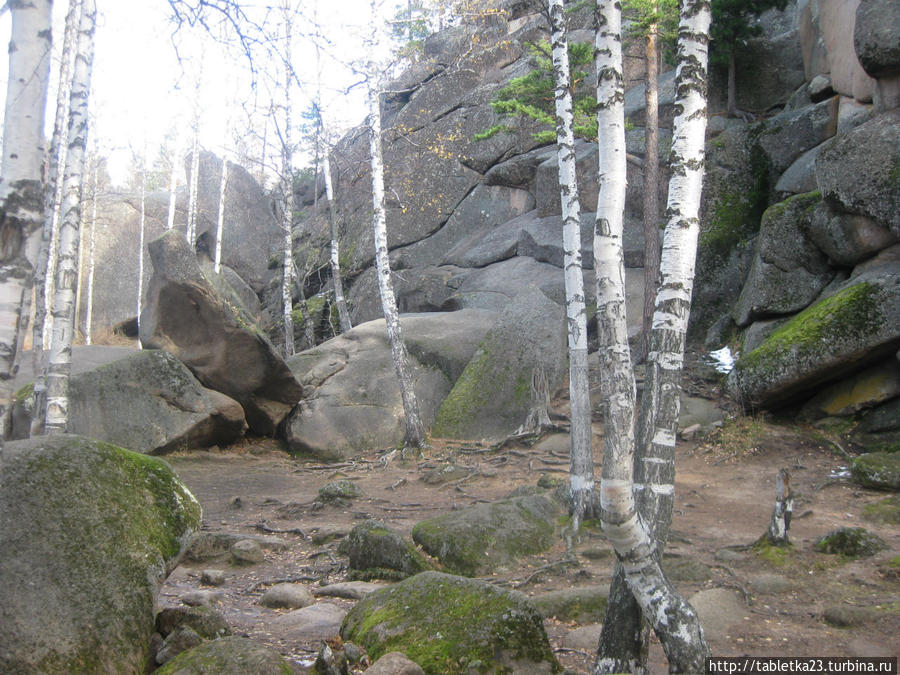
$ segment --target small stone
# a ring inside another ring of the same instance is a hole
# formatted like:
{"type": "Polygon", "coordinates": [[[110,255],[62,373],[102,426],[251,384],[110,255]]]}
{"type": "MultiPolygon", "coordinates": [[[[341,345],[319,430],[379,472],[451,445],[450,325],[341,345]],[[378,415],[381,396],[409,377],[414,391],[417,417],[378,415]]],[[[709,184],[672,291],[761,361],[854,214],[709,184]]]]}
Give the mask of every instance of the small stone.
{"type": "Polygon", "coordinates": [[[667,578],[674,582],[701,582],[709,580],[712,576],[710,568],[702,562],[688,558],[668,558],[664,558],[662,566],[667,578]]]}
{"type": "Polygon", "coordinates": [[[342,479],[340,480],[331,482],[324,485],[318,491],[317,501],[328,504],[343,504],[350,500],[359,497],[362,493],[359,487],[349,479],[342,479]]]}
{"type": "Polygon", "coordinates": [[[794,586],[792,581],[780,575],[770,574],[764,574],[754,577],[750,582],[751,590],[759,594],[778,594],[790,592],[794,586]]]}
{"type": "Polygon", "coordinates": [[[231,546],[230,551],[233,563],[237,565],[247,565],[256,564],[262,562],[264,557],[262,549],[256,541],[249,539],[245,539],[236,542],[231,546]]]}
{"type": "Polygon", "coordinates": [[[237,510],[243,508],[243,502],[241,496],[235,496],[230,499],[229,504],[229,508],[237,510]]]}
{"type": "Polygon", "coordinates": [[[386,587],[387,585],[362,581],[350,581],[348,582],[342,582],[314,588],[312,592],[314,596],[335,597],[352,600],[357,600],[361,599],[372,592],[386,587]]]}
{"type": "Polygon", "coordinates": [[[719,549],[714,553],[714,558],[719,561],[726,562],[739,562],[746,559],[746,554],[730,549],[725,548],[719,549]]]}
{"type": "Polygon", "coordinates": [[[871,557],[888,548],[887,543],[877,535],[861,527],[841,527],[828,533],[816,541],[813,548],[817,552],[829,554],[839,554],[851,558],[871,557]]]}
{"type": "Polygon", "coordinates": [[[425,671],[417,664],[409,659],[403,654],[399,652],[391,652],[384,655],[372,664],[370,668],[365,671],[370,675],[425,675],[425,671]]]}
{"type": "Polygon", "coordinates": [[[701,424],[694,424],[680,431],[680,435],[682,439],[687,441],[692,440],[697,436],[698,436],[701,430],[701,424]]]}
{"type": "Polygon", "coordinates": [[[179,654],[202,643],[203,639],[198,633],[188,626],[180,626],[166,638],[156,655],[156,661],[158,665],[162,665],[173,659],[179,654]]]}
{"type": "Polygon", "coordinates": [[[220,602],[222,597],[222,592],[204,590],[196,590],[185,593],[180,597],[184,604],[194,607],[200,606],[205,607],[209,607],[220,602]]]}
{"type": "Polygon", "coordinates": [[[271,608],[279,608],[298,609],[313,604],[314,600],[313,596],[307,588],[301,584],[293,583],[281,583],[273,586],[267,590],[259,600],[260,605],[271,608]]]}
{"type": "Polygon", "coordinates": [[[360,647],[351,642],[346,642],[344,645],[344,652],[347,659],[351,664],[357,664],[362,660],[364,653],[360,647]]]}
{"type": "Polygon", "coordinates": [[[847,627],[858,626],[872,621],[877,615],[876,611],[870,608],[849,606],[845,605],[838,605],[825,608],[824,613],[824,618],[827,623],[833,626],[840,627],[847,627]]]}
{"type": "Polygon", "coordinates": [[[200,581],[204,584],[212,586],[221,586],[225,581],[225,574],[223,570],[209,568],[211,569],[204,569],[201,573],[200,581]]]}

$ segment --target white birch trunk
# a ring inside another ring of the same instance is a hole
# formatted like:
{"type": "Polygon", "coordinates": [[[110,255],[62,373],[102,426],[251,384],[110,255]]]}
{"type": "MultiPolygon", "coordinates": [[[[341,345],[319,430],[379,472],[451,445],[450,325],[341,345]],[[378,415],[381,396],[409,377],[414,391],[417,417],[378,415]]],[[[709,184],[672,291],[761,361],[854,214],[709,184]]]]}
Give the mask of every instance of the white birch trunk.
{"type": "MultiPolygon", "coordinates": [[[[6,379],[14,375],[29,316],[33,273],[37,259],[43,216],[42,165],[44,154],[43,131],[49,79],[51,50],[51,0],[33,0],[29,2],[10,1],[11,25],[2,153],[0,164],[0,280],[0,379],[6,379]]],[[[6,403],[7,393],[4,388],[1,405],[6,403]]]]}
{"type": "Polygon", "coordinates": [[[323,166],[331,241],[330,250],[330,263],[335,296],[335,301],[338,311],[340,330],[343,334],[353,328],[344,294],[340,264],[339,234],[334,210],[333,187],[328,149],[325,150],[323,160],[323,166]]]}
{"type": "Polygon", "coordinates": [[[92,326],[93,294],[95,263],[95,237],[97,221],[98,172],[98,167],[95,163],[93,174],[92,189],[91,221],[88,255],[88,273],[87,278],[85,324],[85,343],[90,346],[92,339],[92,326]]]}
{"type": "MultiPolygon", "coordinates": [[[[634,484],[634,384],[624,320],[624,285],[622,271],[621,222],[624,199],[625,158],[621,42],[621,12],[615,0],[602,0],[598,5],[597,57],[601,187],[594,244],[598,286],[598,322],[601,355],[604,371],[601,384],[605,403],[605,447],[601,492],[603,529],[614,547],[629,589],[663,645],[672,672],[702,672],[708,651],[696,613],[665,578],[660,567],[655,536],[659,527],[648,526],[637,510],[634,490],[671,497],[675,486],[664,478],[673,474],[674,458],[660,471],[660,482],[634,484]]],[[[700,91],[705,91],[705,44],[702,40],[703,60],[682,45],[689,36],[708,35],[709,5],[705,0],[687,0],[682,7],[679,74],[700,78],[700,91]]],[[[673,171],[702,171],[703,128],[705,124],[705,100],[698,110],[691,98],[698,86],[682,78],[677,89],[683,110],[676,120],[676,140],[679,134],[679,124],[694,123],[696,117],[702,117],[699,161],[673,171]]],[[[682,269],[685,250],[676,246],[663,253],[663,287],[658,294],[654,329],[670,319],[658,319],[660,304],[681,300],[680,288],[665,286],[667,269],[682,269]]],[[[604,641],[602,637],[594,673],[618,672],[640,668],[639,663],[615,663],[615,657],[604,653],[604,641]]],[[[687,221],[679,216],[670,183],[668,242],[670,229],[683,229],[687,221]]],[[[674,431],[667,427],[651,438],[654,444],[674,448],[674,431]]],[[[677,382],[667,382],[665,397],[675,396],[674,420],[677,425],[677,382]]],[[[651,402],[660,385],[649,377],[644,398],[651,402]]],[[[677,361],[679,375],[681,362],[666,352],[665,367],[677,361]]],[[[698,210],[701,183],[694,183],[698,210]]],[[[650,361],[659,358],[651,343],[650,361]]],[[[692,157],[692,148],[684,146],[681,151],[692,157]]],[[[687,283],[687,309],[690,303],[690,281],[687,283]]],[[[691,198],[676,188],[680,200],[691,198]]],[[[696,143],[692,128],[686,135],[696,143]]]]}
{"type": "Polygon", "coordinates": [[[77,258],[81,208],[80,202],[88,126],[88,105],[93,57],[96,11],[95,0],[84,0],[79,30],[78,44],[74,67],[70,109],[69,144],[64,184],[63,219],[60,231],[60,251],[56,290],[53,306],[54,321],[49,363],[46,423],[47,434],[65,433],[68,419],[68,390],[74,322],[73,316],[77,258]]]}
{"type": "Polygon", "coordinates": [[[169,200],[166,227],[166,231],[170,230],[174,227],[176,207],[177,186],[180,158],[180,141],[176,141],[175,147],[172,158],[169,185],[169,200]]]}
{"type": "Polygon", "coordinates": [[[292,311],[293,306],[292,293],[294,263],[292,241],[292,226],[294,203],[292,172],[291,118],[292,116],[290,91],[292,83],[291,70],[292,65],[291,54],[292,24],[289,5],[285,3],[282,7],[284,15],[285,50],[284,55],[284,128],[281,135],[281,176],[282,210],[281,218],[282,240],[282,301],[285,356],[294,355],[294,329],[292,311]]]}
{"type": "Polygon", "coordinates": [[[592,514],[594,478],[588,367],[587,321],[581,250],[580,203],[577,182],[573,124],[573,110],[564,0],[551,0],[549,10],[555,95],[558,173],[563,225],[564,263],[568,333],[570,408],[571,415],[570,438],[570,489],[573,502],[573,530],[577,532],[581,519],[587,514],[592,514]]]}
{"type": "Polygon", "coordinates": [[[142,348],[140,337],[140,320],[142,308],[143,283],[144,269],[144,249],[146,218],[146,177],[145,154],[142,160],[140,196],[139,242],[138,251],[138,275],[136,311],[136,316],[138,340],[138,349],[142,348]]]}
{"type": "Polygon", "coordinates": [[[66,127],[68,122],[73,61],[77,34],[81,13],[81,0],[73,0],[66,17],[60,66],[54,126],[48,157],[47,181],[45,185],[44,218],[39,254],[34,276],[34,298],[32,340],[32,370],[34,374],[34,399],[30,435],[35,436],[43,434],[43,413],[46,401],[46,372],[47,366],[45,350],[49,345],[50,330],[52,325],[50,309],[57,265],[60,212],[63,193],[63,175],[65,166],[68,141],[66,127]]]}
{"type": "MultiPolygon", "coordinates": [[[[415,392],[409,357],[402,335],[398,308],[392,284],[387,242],[383,166],[381,139],[382,128],[381,123],[380,98],[374,79],[374,69],[370,69],[368,82],[368,95],[373,202],[373,219],[376,268],[379,288],[395,370],[398,380],[405,415],[406,431],[405,437],[406,445],[421,450],[425,445],[425,432],[415,392]]],[[[375,6],[372,2],[373,16],[375,6]]],[[[373,18],[373,33],[375,23],[373,18]]]]}
{"type": "Polygon", "coordinates": [[[195,117],[193,128],[189,191],[186,238],[192,250],[195,248],[196,242],[197,215],[198,205],[199,169],[199,156],[200,152],[199,141],[199,119],[195,117]]]}
{"type": "Polygon", "coordinates": [[[222,241],[224,230],[224,222],[225,202],[228,174],[228,159],[223,156],[218,211],[214,259],[214,270],[217,275],[221,270],[222,241]]]}

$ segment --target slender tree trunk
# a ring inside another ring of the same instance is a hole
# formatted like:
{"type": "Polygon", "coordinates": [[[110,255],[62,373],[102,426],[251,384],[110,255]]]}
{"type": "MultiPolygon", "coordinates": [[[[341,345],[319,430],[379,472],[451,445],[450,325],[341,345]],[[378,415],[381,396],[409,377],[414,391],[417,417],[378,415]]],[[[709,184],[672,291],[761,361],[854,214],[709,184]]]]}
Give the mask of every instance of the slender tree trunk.
{"type": "MultiPolygon", "coordinates": [[[[29,317],[33,274],[36,265],[43,218],[42,167],[44,152],[43,131],[48,90],[51,49],[51,0],[34,0],[30,2],[10,2],[11,25],[2,153],[0,164],[0,381],[14,376],[29,317]]],[[[0,389],[0,407],[8,403],[8,387],[0,389]]]]}
{"type": "Polygon", "coordinates": [[[744,116],[737,106],[736,95],[736,73],[735,50],[734,46],[730,47],[727,83],[727,112],[730,117],[738,117],[743,118],[744,116]]]}
{"type": "MultiPolygon", "coordinates": [[[[659,283],[659,260],[660,256],[659,233],[659,216],[658,193],[659,188],[658,75],[659,68],[658,49],[658,24],[654,23],[649,26],[646,41],[646,97],[645,146],[643,208],[644,238],[644,286],[642,328],[639,343],[638,362],[645,362],[649,349],[649,337],[655,305],[656,289],[659,283]]],[[[657,3],[653,4],[652,12],[657,12],[657,3]]]]}
{"type": "Polygon", "coordinates": [[[218,210],[215,248],[214,257],[214,270],[216,274],[220,274],[221,266],[222,242],[224,230],[224,222],[225,202],[228,173],[228,159],[223,157],[222,164],[218,210]]]}
{"type": "MultiPolygon", "coordinates": [[[[634,379],[627,356],[627,336],[624,332],[624,286],[619,270],[603,270],[608,258],[605,250],[597,262],[598,292],[598,321],[604,376],[601,381],[605,406],[605,448],[601,494],[603,528],[616,551],[624,580],[664,647],[672,672],[702,672],[708,651],[696,613],[667,581],[660,568],[656,540],[665,541],[672,510],[666,511],[674,492],[674,443],[678,412],[678,380],[683,360],[683,339],[690,302],[696,234],[685,234],[696,227],[702,181],[703,142],[705,123],[706,48],[708,43],[709,3],[705,0],[685,0],[682,5],[679,39],[678,96],[672,174],[667,211],[669,215],[661,266],[662,285],[658,293],[638,443],[648,445],[636,468],[634,464],[634,379]],[[640,513],[634,492],[642,503],[640,513]]],[[[624,138],[617,129],[622,119],[620,11],[612,0],[598,2],[598,117],[601,142],[600,175],[604,185],[624,167],[624,138]],[[602,83],[611,82],[610,91],[602,83]]],[[[595,674],[640,670],[639,656],[604,651],[611,646],[640,643],[633,630],[618,644],[601,636],[595,674]]],[[[594,251],[615,248],[621,270],[621,229],[615,219],[600,212],[610,203],[619,204],[617,195],[605,195],[606,188],[601,188],[594,251]]],[[[603,632],[615,630],[608,611],[603,632]]],[[[611,597],[622,597],[618,589],[611,589],[611,597]]]]}
{"type": "Polygon", "coordinates": [[[790,485],[791,477],[788,469],[783,468],[778,471],[776,482],[776,502],[768,529],[763,537],[771,546],[790,546],[789,531],[793,509],[793,496],[790,485]]]}
{"type": "Polygon", "coordinates": [[[195,117],[193,128],[189,191],[186,238],[192,250],[195,248],[197,223],[199,176],[199,157],[200,153],[199,138],[199,118],[195,117]]]}
{"type": "Polygon", "coordinates": [[[334,208],[333,187],[329,157],[326,149],[323,159],[323,165],[331,242],[330,249],[330,263],[335,296],[335,301],[338,312],[341,333],[349,331],[352,325],[343,290],[340,262],[339,235],[334,208]]]}
{"type": "Polygon", "coordinates": [[[34,288],[35,292],[32,337],[32,368],[34,375],[34,400],[30,436],[42,435],[44,426],[43,413],[46,403],[46,374],[45,343],[48,339],[51,325],[50,307],[57,263],[60,211],[63,194],[63,179],[68,141],[66,129],[69,115],[70,93],[72,82],[72,68],[78,27],[81,15],[81,2],[77,0],[71,3],[66,18],[61,58],[54,125],[48,159],[47,182],[45,186],[44,219],[40,248],[34,276],[34,288]]]}
{"type": "Polygon", "coordinates": [[[565,13],[563,0],[551,0],[549,8],[555,93],[555,101],[559,187],[563,221],[564,261],[568,334],[570,407],[571,417],[570,440],[570,489],[573,502],[573,529],[576,533],[580,522],[584,515],[593,515],[594,475],[588,368],[587,324],[581,250],[580,202],[577,183],[573,123],[573,113],[565,13]]]}
{"type": "Polygon", "coordinates": [[[172,158],[169,186],[169,198],[168,211],[166,225],[166,231],[170,230],[174,227],[176,207],[177,185],[177,180],[179,169],[180,158],[179,153],[180,148],[177,140],[175,146],[172,158]]]}
{"type": "Polygon", "coordinates": [[[64,185],[63,219],[60,231],[60,251],[56,290],[53,306],[54,320],[48,374],[46,429],[49,434],[65,433],[68,421],[68,391],[74,321],[74,286],[77,275],[76,269],[81,209],[80,199],[83,180],[84,162],[88,129],[88,106],[93,58],[96,15],[95,0],[83,0],[83,4],[73,76],[70,110],[69,143],[64,185]]]}
{"type": "Polygon", "coordinates": [[[141,161],[140,211],[139,230],[138,263],[138,274],[136,314],[138,341],[138,347],[142,348],[140,337],[140,320],[142,309],[143,281],[144,271],[144,248],[146,216],[146,150],[141,161]]]}
{"type": "Polygon", "coordinates": [[[95,241],[97,221],[98,172],[98,167],[95,163],[93,173],[91,207],[91,221],[88,256],[88,270],[86,296],[87,294],[85,318],[85,343],[89,346],[92,342],[92,328],[93,294],[95,262],[95,241]]]}
{"type": "MultiPolygon", "coordinates": [[[[425,430],[420,414],[407,350],[402,337],[398,308],[392,285],[387,243],[386,220],[384,201],[384,183],[381,138],[381,123],[380,96],[373,80],[374,74],[370,68],[368,84],[368,97],[370,132],[370,147],[373,194],[373,219],[376,267],[378,282],[391,350],[392,358],[397,376],[405,414],[406,432],[405,437],[406,445],[421,450],[425,445],[425,430]]],[[[375,22],[373,1],[373,31],[375,22]]]]}
{"type": "MultiPolygon", "coordinates": [[[[293,306],[292,293],[294,263],[292,241],[292,226],[294,203],[292,164],[291,125],[291,101],[290,90],[292,83],[291,70],[292,64],[291,51],[292,27],[289,4],[285,2],[282,7],[284,14],[285,48],[284,59],[284,106],[285,122],[282,134],[281,172],[282,211],[281,218],[282,240],[282,310],[285,347],[285,356],[294,355],[294,329],[292,311],[293,306]]],[[[305,304],[301,311],[305,312],[305,304]]]]}

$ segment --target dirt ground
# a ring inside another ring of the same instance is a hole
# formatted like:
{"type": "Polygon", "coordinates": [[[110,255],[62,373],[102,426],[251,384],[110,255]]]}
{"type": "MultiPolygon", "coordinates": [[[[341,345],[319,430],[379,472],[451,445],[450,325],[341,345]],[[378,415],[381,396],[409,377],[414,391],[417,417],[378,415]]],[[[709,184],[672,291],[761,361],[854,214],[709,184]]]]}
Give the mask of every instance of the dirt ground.
{"type": "MultiPolygon", "coordinates": [[[[861,520],[862,508],[887,496],[857,487],[842,473],[848,462],[828,443],[807,430],[754,418],[739,418],[706,438],[678,444],[675,513],[667,556],[693,559],[710,567],[710,580],[675,584],[688,597],[702,589],[724,587],[736,590],[745,601],[741,612],[705,629],[714,656],[897,656],[900,627],[900,579],[887,562],[900,553],[900,531],[894,526],[881,526],[861,520]],[[776,472],[783,467],[790,469],[796,501],[790,535],[795,547],[783,556],[763,556],[751,550],[721,551],[753,543],[767,528],[774,501],[776,472]],[[865,526],[887,540],[890,549],[870,559],[850,561],[812,551],[815,539],[841,525],[865,526]],[[824,608],[839,605],[876,608],[864,626],[835,628],[824,621],[824,608]],[[790,580],[791,590],[762,594],[751,587],[752,579],[762,574],[777,574],[790,580]]],[[[204,529],[217,532],[275,535],[289,544],[285,550],[267,552],[263,564],[237,568],[224,563],[181,564],[162,591],[162,605],[178,605],[184,592],[202,588],[200,570],[215,566],[227,572],[218,607],[236,631],[277,649],[305,671],[320,645],[291,643],[271,621],[282,612],[257,605],[262,592],[276,581],[299,580],[312,586],[346,580],[346,560],[336,553],[337,541],[315,544],[320,535],[345,533],[364,518],[377,517],[407,536],[418,521],[458,508],[503,497],[520,485],[534,485],[543,474],[566,478],[568,435],[556,432],[535,443],[517,442],[495,449],[483,444],[435,441],[422,459],[390,459],[377,451],[336,466],[288,456],[273,440],[248,440],[226,449],[185,453],[166,457],[204,506],[204,529]],[[339,478],[353,479],[363,493],[347,507],[313,505],[319,486],[339,478]],[[442,484],[427,484],[422,477],[448,462],[469,470],[442,484]]],[[[584,585],[609,584],[613,566],[612,552],[599,530],[586,529],[575,547],[577,566],[555,565],[567,554],[562,540],[549,552],[522,560],[517,568],[491,576],[488,580],[532,595],[584,585]]],[[[565,634],[579,626],[550,619],[544,623],[562,666],[579,673],[589,673],[594,654],[561,646],[565,634]]],[[[651,650],[652,673],[667,673],[663,652],[655,640],[651,650]]],[[[601,459],[600,425],[595,426],[598,464],[601,459]]],[[[350,601],[328,600],[350,606],[350,601]]]]}

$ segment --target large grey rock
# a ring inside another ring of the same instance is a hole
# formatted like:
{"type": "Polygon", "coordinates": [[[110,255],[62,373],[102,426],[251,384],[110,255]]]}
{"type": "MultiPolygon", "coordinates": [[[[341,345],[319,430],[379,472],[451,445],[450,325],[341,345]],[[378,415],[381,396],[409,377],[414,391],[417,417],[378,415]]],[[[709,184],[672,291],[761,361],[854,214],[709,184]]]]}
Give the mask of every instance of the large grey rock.
{"type": "Polygon", "coordinates": [[[341,544],[341,551],[348,555],[351,575],[374,578],[402,579],[431,568],[423,555],[411,544],[380,521],[368,520],[356,526],[341,544]]]}
{"type": "Polygon", "coordinates": [[[193,253],[179,232],[172,230],[149,244],[154,271],[140,325],[142,342],[146,347],[164,349],[186,364],[205,386],[230,396],[243,406],[250,428],[258,434],[272,435],[280,422],[300,399],[302,389],[272,345],[234,305],[218,294],[203,274],[193,253]]]}
{"type": "Polygon", "coordinates": [[[856,10],[856,20],[854,30],[854,47],[860,63],[868,74],[877,78],[900,73],[900,13],[895,2],[891,0],[864,0],[856,10]]]}
{"type": "Polygon", "coordinates": [[[473,439],[505,437],[524,426],[536,408],[547,404],[534,396],[534,379],[543,377],[550,390],[563,378],[565,367],[565,325],[563,308],[551,300],[535,286],[524,286],[522,290],[507,306],[489,331],[441,406],[434,427],[434,435],[444,437],[473,439]]]}
{"type": "Polygon", "coordinates": [[[900,264],[896,263],[869,270],[841,285],[834,294],[820,300],[798,314],[768,337],[760,346],[740,358],[728,378],[728,388],[731,394],[748,406],[769,407],[807,394],[821,385],[896,351],[900,344],[900,264]]]}
{"type": "Polygon", "coordinates": [[[798,194],[810,192],[817,190],[818,186],[815,175],[815,160],[819,152],[825,146],[821,144],[805,152],[788,167],[778,180],[775,186],[775,191],[781,193],[789,193],[798,194]]]}
{"type": "Polygon", "coordinates": [[[200,505],[165,462],[80,436],[60,435],[7,443],[0,451],[0,672],[41,674],[87,672],[144,673],[155,623],[155,599],[166,576],[174,568],[200,526],[200,505]]]}
{"type": "MultiPolygon", "coordinates": [[[[367,449],[394,447],[403,440],[405,434],[403,408],[383,319],[363,324],[315,348],[289,359],[290,366],[304,388],[304,400],[288,418],[284,430],[290,451],[310,453],[323,459],[340,460],[367,449]]],[[[403,315],[401,322],[405,342],[413,360],[415,387],[424,423],[428,426],[433,422],[439,407],[495,318],[493,313],[475,310],[464,310],[460,312],[424,315],[403,315]]]]}
{"type": "MultiPolygon", "coordinates": [[[[580,201],[584,211],[596,204],[600,184],[597,179],[598,153],[596,144],[577,139],[575,147],[576,159],[576,168],[580,201]]],[[[535,196],[538,214],[541,217],[556,215],[561,213],[558,160],[555,153],[538,166],[535,181],[535,196]]]]}
{"type": "Polygon", "coordinates": [[[835,135],[837,128],[839,101],[837,96],[798,111],[786,111],[758,124],[756,144],[765,157],[774,175],[781,174],[804,153],[814,148],[835,135]]]}
{"type": "Polygon", "coordinates": [[[346,609],[333,603],[321,602],[282,615],[273,620],[280,633],[285,639],[297,642],[325,640],[335,637],[340,631],[342,622],[347,613],[346,609]]]}
{"type": "Polygon", "coordinates": [[[292,675],[294,671],[290,664],[276,651],[246,637],[230,636],[204,643],[182,653],[154,672],[160,675],[204,675],[210,673],[221,675],[245,675],[250,672],[259,675],[292,675]]]}
{"type": "Polygon", "coordinates": [[[490,186],[478,185],[459,205],[444,225],[432,235],[409,246],[391,252],[391,266],[393,270],[435,264],[453,264],[445,255],[458,242],[468,236],[490,230],[534,208],[534,198],[525,190],[501,186],[490,186]]]}
{"type": "MultiPolygon", "coordinates": [[[[471,271],[450,265],[436,266],[429,266],[392,271],[392,283],[399,310],[402,314],[413,313],[444,312],[463,308],[453,295],[471,271]]],[[[378,286],[376,267],[370,267],[355,279],[347,296],[352,322],[356,325],[383,318],[383,307],[378,286]]]]}
{"type": "Polygon", "coordinates": [[[520,557],[545,551],[552,545],[554,532],[553,521],[557,512],[556,506],[546,497],[533,495],[469,507],[420,522],[413,528],[412,537],[425,551],[439,560],[445,568],[456,573],[468,576],[490,573],[516,562],[520,557]]]}
{"type": "Polygon", "coordinates": [[[900,236],[900,109],[882,114],[836,138],[821,151],[816,161],[816,175],[823,197],[850,213],[868,216],[891,229],[895,235],[900,236]]]}
{"type": "Polygon", "coordinates": [[[427,672],[462,675],[473,670],[483,672],[513,672],[525,675],[556,672],[557,668],[540,616],[526,596],[479,581],[433,572],[424,572],[386,589],[372,593],[355,605],[346,618],[341,630],[342,638],[364,647],[373,660],[391,651],[402,651],[427,672]]]}
{"type": "Polygon", "coordinates": [[[848,267],[852,267],[898,241],[898,236],[884,226],[868,216],[848,214],[833,210],[825,201],[816,206],[809,224],[809,237],[822,252],[835,264],[848,267]]]}
{"type": "Polygon", "coordinates": [[[366,670],[370,675],[425,675],[425,671],[414,662],[410,660],[400,652],[390,652],[383,655],[366,670]]]}
{"type": "MultiPolygon", "coordinates": [[[[222,247],[222,264],[230,268],[258,293],[268,281],[268,264],[271,256],[280,250],[282,238],[281,230],[273,215],[270,199],[249,172],[239,165],[229,162],[225,199],[225,208],[222,247]]],[[[198,178],[198,194],[197,247],[199,251],[207,250],[209,258],[213,258],[220,197],[222,160],[210,152],[201,151],[198,178]]],[[[183,213],[186,213],[187,194],[184,194],[185,204],[183,213]]],[[[188,173],[189,158],[185,158],[188,173]]]]}
{"type": "Polygon", "coordinates": [[[542,147],[514,156],[507,160],[496,164],[487,171],[484,178],[484,184],[488,186],[497,185],[526,189],[533,191],[538,166],[550,159],[556,154],[556,147],[542,147]]]}
{"type": "Polygon", "coordinates": [[[756,255],[732,316],[739,327],[745,326],[755,320],[797,312],[810,304],[833,278],[835,272],[828,266],[826,257],[812,242],[807,234],[812,210],[820,200],[818,192],[795,196],[771,207],[763,214],[759,235],[756,240],[756,255]]]}
{"type": "Polygon", "coordinates": [[[874,89],[874,80],[866,74],[859,62],[854,45],[854,27],[859,0],[809,0],[798,5],[798,28],[807,79],[811,79],[818,74],[829,74],[835,92],[866,102],[871,101],[874,89]]]}
{"type": "Polygon", "coordinates": [[[157,350],[145,350],[118,361],[72,376],[70,385],[69,432],[109,442],[142,453],[154,453],[232,443],[242,436],[247,427],[243,410],[237,402],[221,393],[204,388],[184,365],[170,354],[157,350]]]}

